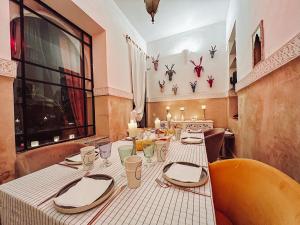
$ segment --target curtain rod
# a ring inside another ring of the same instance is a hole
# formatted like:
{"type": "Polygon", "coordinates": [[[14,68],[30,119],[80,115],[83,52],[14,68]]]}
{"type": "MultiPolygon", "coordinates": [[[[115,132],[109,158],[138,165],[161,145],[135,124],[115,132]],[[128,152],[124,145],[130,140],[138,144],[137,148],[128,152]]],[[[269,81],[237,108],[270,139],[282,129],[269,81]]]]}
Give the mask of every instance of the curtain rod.
{"type": "Polygon", "coordinates": [[[147,58],[150,58],[149,54],[148,56],[147,53],[144,51],[143,50],[138,44],[135,44],[137,43],[133,41],[130,36],[126,34],[127,35],[124,35],[128,43],[128,41],[129,41],[135,45],[141,52],[145,54],[147,58]]]}

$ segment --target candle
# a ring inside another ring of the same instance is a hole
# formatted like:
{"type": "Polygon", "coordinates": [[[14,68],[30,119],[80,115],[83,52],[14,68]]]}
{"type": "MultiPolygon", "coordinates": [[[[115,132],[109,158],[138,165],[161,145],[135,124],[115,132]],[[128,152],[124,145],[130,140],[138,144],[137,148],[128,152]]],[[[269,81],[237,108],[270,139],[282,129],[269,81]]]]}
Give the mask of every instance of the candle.
{"type": "Polygon", "coordinates": [[[31,141],[31,147],[35,147],[39,146],[39,141],[31,141]]]}
{"type": "Polygon", "coordinates": [[[169,105],[168,107],[167,105],[166,110],[169,111],[170,109],[169,105]]]}
{"type": "Polygon", "coordinates": [[[60,136],[54,136],[54,142],[58,142],[60,138],[58,137],[60,136]]]}
{"type": "Polygon", "coordinates": [[[128,127],[129,137],[136,137],[137,135],[137,130],[138,132],[137,127],[137,123],[133,120],[131,120],[129,124],[128,122],[128,127]]]}
{"type": "Polygon", "coordinates": [[[171,114],[169,112],[167,115],[167,121],[170,121],[171,119],[171,114]]]}
{"type": "Polygon", "coordinates": [[[180,107],[180,111],[184,111],[186,109],[184,107],[180,107]]]}
{"type": "Polygon", "coordinates": [[[202,105],[201,107],[203,110],[206,109],[206,105],[202,105]]]}
{"type": "Polygon", "coordinates": [[[159,129],[160,127],[160,122],[159,118],[156,118],[155,123],[154,121],[155,127],[155,129],[159,129]]]}

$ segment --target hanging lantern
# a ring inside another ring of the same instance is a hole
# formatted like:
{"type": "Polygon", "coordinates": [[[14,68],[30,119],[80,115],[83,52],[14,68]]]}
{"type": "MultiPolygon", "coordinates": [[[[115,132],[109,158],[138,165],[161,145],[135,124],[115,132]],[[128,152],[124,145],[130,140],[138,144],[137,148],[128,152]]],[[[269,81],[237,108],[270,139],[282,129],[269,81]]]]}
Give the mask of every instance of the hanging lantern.
{"type": "Polygon", "coordinates": [[[144,0],[145,4],[146,4],[146,8],[147,12],[151,15],[153,25],[154,23],[154,17],[157,11],[160,0],[144,0]]]}

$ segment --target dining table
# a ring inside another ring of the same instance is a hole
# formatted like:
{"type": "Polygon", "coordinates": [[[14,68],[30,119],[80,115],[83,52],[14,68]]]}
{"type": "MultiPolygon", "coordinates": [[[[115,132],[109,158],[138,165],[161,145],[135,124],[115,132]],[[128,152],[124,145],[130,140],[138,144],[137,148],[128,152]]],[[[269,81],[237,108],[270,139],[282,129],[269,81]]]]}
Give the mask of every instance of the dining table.
{"type": "MultiPolygon", "coordinates": [[[[149,167],[142,167],[142,171],[141,186],[136,189],[131,189],[127,187],[116,197],[96,220],[94,224],[150,225],[151,224],[205,225],[215,225],[216,223],[212,191],[210,177],[206,184],[192,189],[197,192],[203,193],[206,195],[201,195],[186,191],[182,189],[170,187],[165,189],[156,183],[157,178],[163,180],[162,175],[164,166],[171,162],[188,162],[196,164],[207,170],[209,178],[208,163],[205,144],[204,140],[201,144],[184,144],[179,141],[172,140],[170,144],[165,162],[158,162],[154,161],[153,165],[149,167]]],[[[84,176],[86,172],[80,166],[78,169],[56,164],[22,177],[11,181],[0,186],[0,211],[1,225],[71,225],[88,224],[105,204],[102,204],[88,211],[76,214],[63,214],[55,210],[53,199],[43,202],[43,201],[59,191],[62,187],[75,180],[84,176]]],[[[108,167],[102,167],[102,158],[97,159],[93,168],[89,174],[106,174],[114,178],[115,183],[117,187],[127,184],[126,176],[121,176],[124,172],[124,168],[121,163],[118,153],[118,147],[124,145],[132,145],[132,141],[121,140],[113,142],[111,153],[109,160],[112,164],[108,167]]],[[[182,132],[181,137],[189,137],[191,136],[204,139],[203,133],[191,133],[182,132]]],[[[143,151],[136,154],[143,156],[143,151]]]]}

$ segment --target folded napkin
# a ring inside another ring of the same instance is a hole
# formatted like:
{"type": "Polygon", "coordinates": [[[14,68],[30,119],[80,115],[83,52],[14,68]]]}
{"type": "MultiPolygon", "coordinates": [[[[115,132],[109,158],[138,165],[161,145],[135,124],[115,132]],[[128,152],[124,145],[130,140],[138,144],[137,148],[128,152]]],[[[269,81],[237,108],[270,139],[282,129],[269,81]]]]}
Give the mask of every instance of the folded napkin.
{"type": "Polygon", "coordinates": [[[196,130],[188,130],[188,133],[202,133],[202,130],[200,129],[196,130]]]}
{"type": "Polygon", "coordinates": [[[71,188],[66,192],[53,200],[58,206],[80,207],[91,204],[92,203],[96,200],[106,191],[110,184],[111,184],[112,180],[98,180],[86,177],[83,177],[76,185],[71,188]]]}
{"type": "Polygon", "coordinates": [[[198,182],[200,179],[202,168],[200,167],[196,167],[184,165],[176,163],[173,163],[172,165],[165,174],[170,178],[176,180],[183,182],[198,182]]]}
{"type": "Polygon", "coordinates": [[[199,138],[188,137],[183,139],[182,140],[183,143],[192,144],[201,144],[203,141],[203,139],[199,138]]]}
{"type": "Polygon", "coordinates": [[[76,162],[81,162],[82,161],[81,154],[79,154],[69,157],[65,158],[69,161],[76,162]]]}

